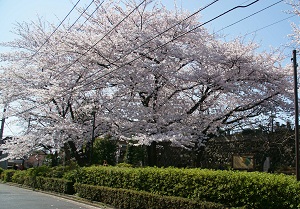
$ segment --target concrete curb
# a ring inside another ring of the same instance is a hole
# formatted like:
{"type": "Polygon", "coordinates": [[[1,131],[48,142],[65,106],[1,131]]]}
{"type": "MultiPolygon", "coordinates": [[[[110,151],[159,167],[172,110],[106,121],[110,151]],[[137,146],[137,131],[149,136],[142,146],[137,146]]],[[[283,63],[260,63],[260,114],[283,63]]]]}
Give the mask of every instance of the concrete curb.
{"type": "Polygon", "coordinates": [[[31,190],[37,192],[44,193],[50,195],[56,196],[62,198],[74,201],[88,205],[96,207],[98,207],[101,209],[117,209],[113,207],[100,202],[91,201],[77,196],[75,195],[71,195],[58,193],[46,191],[36,189],[23,185],[10,182],[2,182],[0,181],[1,184],[6,184],[12,186],[19,187],[25,189],[31,190]]]}

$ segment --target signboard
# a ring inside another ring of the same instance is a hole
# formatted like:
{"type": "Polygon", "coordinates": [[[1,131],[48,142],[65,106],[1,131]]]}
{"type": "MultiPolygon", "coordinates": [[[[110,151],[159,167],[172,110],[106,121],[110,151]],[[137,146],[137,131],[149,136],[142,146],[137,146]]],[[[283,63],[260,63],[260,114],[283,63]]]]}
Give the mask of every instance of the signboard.
{"type": "Polygon", "coordinates": [[[234,156],[233,157],[233,167],[234,169],[249,170],[253,170],[254,168],[254,156],[252,155],[244,155],[240,156],[236,155],[234,156]]]}

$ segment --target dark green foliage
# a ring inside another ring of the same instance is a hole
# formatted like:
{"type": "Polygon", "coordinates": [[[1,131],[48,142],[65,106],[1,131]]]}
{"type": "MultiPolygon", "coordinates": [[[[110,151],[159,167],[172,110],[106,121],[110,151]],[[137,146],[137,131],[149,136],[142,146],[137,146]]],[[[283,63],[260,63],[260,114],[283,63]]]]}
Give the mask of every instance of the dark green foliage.
{"type": "Polygon", "coordinates": [[[59,163],[58,152],[53,152],[55,153],[48,154],[46,157],[46,161],[47,165],[53,167],[58,166],[59,163]]]}
{"type": "Polygon", "coordinates": [[[215,202],[234,207],[241,207],[246,205],[251,208],[295,208],[300,207],[300,184],[295,178],[290,176],[253,172],[254,173],[245,172],[219,171],[192,169],[164,168],[166,169],[152,168],[127,168],[105,167],[101,166],[99,167],[93,167],[83,168],[76,177],[76,182],[84,184],[95,185],[149,192],[155,194],[170,196],[174,196],[215,202]]]}
{"type": "Polygon", "coordinates": [[[60,166],[52,167],[49,173],[45,175],[47,176],[45,177],[56,178],[63,178],[65,174],[69,172],[70,171],[76,170],[78,167],[77,163],[72,165],[64,166],[60,166]]]}
{"type": "Polygon", "coordinates": [[[131,168],[134,166],[132,164],[124,163],[119,163],[115,166],[120,167],[127,167],[131,168]]]}
{"type": "Polygon", "coordinates": [[[35,167],[33,168],[29,168],[27,171],[29,176],[46,176],[53,170],[50,167],[46,166],[42,165],[44,166],[35,167]]]}
{"type": "Polygon", "coordinates": [[[65,172],[67,172],[69,170],[69,166],[58,166],[51,168],[51,171],[47,174],[46,175],[47,177],[58,178],[62,178],[65,172]]]}
{"type": "Polygon", "coordinates": [[[97,138],[94,143],[93,150],[93,156],[92,163],[94,164],[103,165],[104,161],[105,161],[110,165],[115,165],[116,163],[116,157],[117,145],[115,140],[111,139],[111,137],[107,136],[109,137],[101,138],[97,138]]]}
{"type": "Polygon", "coordinates": [[[33,188],[47,191],[51,191],[60,193],[73,194],[74,192],[73,186],[74,182],[66,179],[62,178],[67,172],[71,172],[72,168],[69,166],[63,167],[61,166],[52,168],[45,166],[31,168],[30,169],[21,171],[22,170],[7,170],[3,172],[8,173],[6,176],[10,176],[11,178],[5,177],[6,181],[12,181],[12,182],[28,186],[33,188]]]}
{"type": "Polygon", "coordinates": [[[3,172],[5,170],[2,168],[0,168],[0,177],[3,172]]]}
{"type": "Polygon", "coordinates": [[[16,171],[17,170],[9,169],[8,170],[4,170],[1,174],[1,180],[5,182],[10,182],[12,181],[12,177],[16,171]]]}
{"type": "MultiPolygon", "coordinates": [[[[262,208],[267,209],[280,208],[300,208],[300,183],[296,181],[295,177],[283,175],[253,172],[216,171],[210,170],[190,169],[168,168],[155,168],[151,167],[143,168],[93,166],[91,167],[77,168],[74,170],[70,170],[64,174],[62,179],[46,178],[39,176],[44,173],[47,168],[30,169],[26,171],[5,170],[2,174],[2,180],[7,181],[12,181],[16,183],[23,184],[35,188],[63,193],[72,193],[72,186],[74,182],[91,185],[114,188],[120,188],[130,190],[146,192],[154,195],[187,198],[199,202],[206,201],[219,203],[228,206],[233,207],[262,208]]],[[[126,193],[129,197],[121,192],[120,196],[128,201],[133,195],[138,199],[131,200],[135,203],[140,201],[140,194],[126,193]]],[[[92,195],[97,195],[96,191],[91,193],[89,198],[93,198],[92,195]]],[[[60,177],[62,168],[56,168],[59,173],[60,177]]],[[[108,190],[113,191],[118,194],[119,190],[108,190]]],[[[142,193],[143,198],[147,199],[142,193]]],[[[180,203],[173,203],[176,205],[180,203]]],[[[154,206],[148,208],[155,208],[154,206]]]]}
{"type": "Polygon", "coordinates": [[[51,178],[38,177],[36,178],[35,187],[36,189],[40,189],[42,190],[55,192],[69,194],[74,194],[73,184],[74,183],[65,179],[51,178]]]}
{"type": "Polygon", "coordinates": [[[113,206],[117,208],[128,209],[167,209],[165,208],[172,209],[222,209],[227,207],[220,204],[208,202],[191,200],[191,199],[176,197],[163,196],[149,193],[150,192],[140,192],[132,190],[120,189],[116,189],[107,187],[95,186],[79,184],[75,184],[75,189],[79,196],[90,200],[105,203],[113,206]]]}
{"type": "Polygon", "coordinates": [[[42,190],[68,194],[74,194],[73,183],[74,182],[65,179],[57,178],[47,178],[39,176],[33,176],[29,175],[29,172],[23,171],[16,171],[11,178],[12,182],[28,186],[33,188],[42,190]]]}
{"type": "Polygon", "coordinates": [[[21,170],[16,170],[18,171],[15,171],[12,177],[12,182],[20,184],[24,184],[24,183],[29,176],[28,172],[29,174],[29,172],[21,170]]]}
{"type": "Polygon", "coordinates": [[[237,154],[254,155],[255,163],[255,170],[259,171],[263,171],[263,165],[266,157],[271,157],[271,163],[270,172],[285,172],[285,168],[295,167],[295,152],[294,131],[290,127],[290,125],[284,126],[276,125],[273,131],[263,126],[259,129],[247,129],[240,133],[236,133],[231,135],[221,135],[211,139],[206,143],[206,147],[201,157],[201,167],[217,169],[219,166],[228,167],[232,165],[232,155],[237,154]]]}
{"type": "Polygon", "coordinates": [[[143,146],[135,146],[129,143],[130,144],[127,144],[126,152],[124,157],[124,161],[125,163],[130,164],[136,166],[140,166],[144,164],[145,154],[145,150],[143,146]]]}

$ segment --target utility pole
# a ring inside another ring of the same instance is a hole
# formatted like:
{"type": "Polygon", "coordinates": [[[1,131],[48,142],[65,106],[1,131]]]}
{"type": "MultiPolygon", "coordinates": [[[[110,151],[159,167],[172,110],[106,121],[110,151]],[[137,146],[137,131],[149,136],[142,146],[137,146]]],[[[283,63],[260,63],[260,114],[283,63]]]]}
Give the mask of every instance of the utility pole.
{"type": "Polygon", "coordinates": [[[296,162],[296,178],[298,182],[300,180],[299,165],[299,119],[298,100],[298,94],[297,75],[297,64],[296,55],[297,51],[295,50],[293,50],[293,56],[292,61],[293,59],[294,78],[294,91],[295,115],[295,144],[296,162]]]}
{"type": "Polygon", "coordinates": [[[92,165],[93,153],[95,137],[95,120],[96,114],[96,110],[95,107],[92,111],[92,118],[93,116],[92,121],[92,136],[91,143],[90,158],[90,165],[92,165]]]}
{"type": "MultiPolygon", "coordinates": [[[[5,118],[6,106],[5,104],[3,111],[3,113],[1,123],[0,138],[0,145],[3,144],[3,136],[4,130],[5,118]]],[[[1,162],[0,163],[0,168],[7,169],[7,161],[3,161],[1,162]]],[[[1,159],[7,156],[6,154],[4,155],[3,156],[2,151],[0,151],[0,159],[1,159]]]]}
{"type": "Polygon", "coordinates": [[[3,142],[3,135],[4,131],[5,119],[6,105],[3,110],[3,114],[1,122],[0,138],[0,144],[4,143],[3,142]]]}

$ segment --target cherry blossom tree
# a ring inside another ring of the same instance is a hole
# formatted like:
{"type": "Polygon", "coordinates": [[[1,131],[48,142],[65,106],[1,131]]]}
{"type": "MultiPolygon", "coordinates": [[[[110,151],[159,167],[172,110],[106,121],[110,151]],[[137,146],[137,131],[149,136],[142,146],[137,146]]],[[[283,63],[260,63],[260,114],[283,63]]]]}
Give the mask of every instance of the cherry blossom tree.
{"type": "MultiPolygon", "coordinates": [[[[293,31],[293,32],[290,36],[292,39],[292,45],[296,46],[299,50],[300,40],[300,30],[299,25],[295,24],[297,23],[293,23],[291,24],[293,31]]],[[[292,13],[298,16],[300,16],[300,2],[295,0],[290,0],[286,2],[291,5],[293,9],[293,10],[289,12],[292,13]]]]}
{"type": "Polygon", "coordinates": [[[32,121],[23,135],[8,142],[0,147],[8,152],[10,158],[25,155],[42,144],[58,150],[67,145],[77,152],[91,139],[92,131],[98,136],[108,134],[127,140],[136,140],[138,144],[152,145],[161,141],[170,141],[176,146],[190,147],[196,150],[221,129],[233,129],[241,124],[246,125],[254,122],[258,117],[275,110],[284,112],[290,108],[289,91],[290,82],[288,71],[280,64],[283,57],[275,53],[257,52],[259,46],[254,43],[244,43],[240,38],[225,43],[221,38],[209,33],[204,27],[200,27],[199,16],[182,11],[170,11],[153,1],[147,1],[140,6],[137,1],[125,1],[121,7],[120,2],[110,1],[103,4],[99,1],[94,1],[98,9],[93,15],[85,13],[86,22],[73,25],[67,23],[50,36],[56,27],[40,19],[35,22],[18,24],[15,31],[19,38],[1,45],[13,48],[14,52],[2,53],[0,59],[7,64],[2,67],[1,85],[2,103],[9,101],[8,116],[17,115],[20,121],[32,121]],[[92,112],[96,109],[96,129],[92,130],[92,112]]]}

